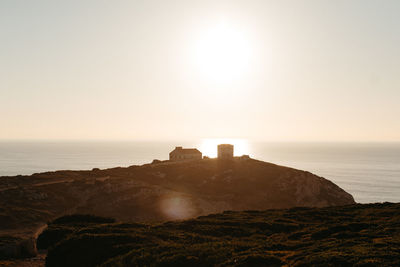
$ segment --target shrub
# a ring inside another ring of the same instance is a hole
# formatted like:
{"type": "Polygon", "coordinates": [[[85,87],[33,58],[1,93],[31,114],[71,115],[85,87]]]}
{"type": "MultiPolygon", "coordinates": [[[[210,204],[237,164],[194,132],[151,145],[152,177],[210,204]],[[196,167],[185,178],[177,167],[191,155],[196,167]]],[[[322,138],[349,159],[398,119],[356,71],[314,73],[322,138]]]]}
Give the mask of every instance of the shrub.
{"type": "Polygon", "coordinates": [[[73,215],[69,215],[58,218],[51,223],[52,224],[74,224],[79,223],[77,224],[97,223],[114,223],[115,219],[114,218],[95,216],[96,215],[79,214],[75,214],[73,215]]]}
{"type": "Polygon", "coordinates": [[[47,249],[51,246],[54,245],[74,232],[74,228],[64,227],[49,227],[40,234],[37,239],[37,248],[40,249],[47,249]]]}
{"type": "Polygon", "coordinates": [[[134,236],[113,234],[101,235],[84,234],[77,236],[72,235],[71,237],[60,242],[55,247],[50,248],[46,259],[46,267],[68,267],[73,266],[78,267],[97,266],[108,259],[117,255],[126,253],[131,250],[133,246],[128,245],[132,243],[135,244],[143,242],[143,239],[134,236]]]}

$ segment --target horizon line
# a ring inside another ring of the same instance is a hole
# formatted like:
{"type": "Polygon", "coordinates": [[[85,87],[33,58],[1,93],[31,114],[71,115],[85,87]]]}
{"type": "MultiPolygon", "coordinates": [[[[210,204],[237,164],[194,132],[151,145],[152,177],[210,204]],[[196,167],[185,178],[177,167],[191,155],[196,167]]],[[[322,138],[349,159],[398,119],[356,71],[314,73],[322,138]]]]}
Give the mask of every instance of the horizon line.
{"type": "Polygon", "coordinates": [[[197,142],[202,140],[213,139],[223,139],[240,140],[244,140],[248,142],[257,143],[361,143],[400,143],[400,140],[314,140],[316,141],[310,140],[261,140],[246,138],[204,138],[182,139],[166,139],[162,140],[158,139],[95,139],[89,139],[85,138],[79,139],[57,139],[59,138],[51,139],[5,139],[0,138],[0,142],[114,142],[141,142],[148,143],[152,142],[163,143],[192,143],[197,142]]]}

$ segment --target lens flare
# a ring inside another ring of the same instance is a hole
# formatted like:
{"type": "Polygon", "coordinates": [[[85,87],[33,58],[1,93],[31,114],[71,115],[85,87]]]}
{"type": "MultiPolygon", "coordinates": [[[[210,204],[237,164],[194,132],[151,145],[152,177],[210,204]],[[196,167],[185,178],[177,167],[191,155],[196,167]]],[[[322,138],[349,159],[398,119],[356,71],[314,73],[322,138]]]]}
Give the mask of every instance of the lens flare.
{"type": "Polygon", "coordinates": [[[183,219],[189,218],[194,216],[195,212],[195,211],[192,207],[190,199],[184,196],[180,195],[167,195],[161,200],[160,204],[160,208],[163,214],[167,216],[168,218],[172,220],[183,219]]]}

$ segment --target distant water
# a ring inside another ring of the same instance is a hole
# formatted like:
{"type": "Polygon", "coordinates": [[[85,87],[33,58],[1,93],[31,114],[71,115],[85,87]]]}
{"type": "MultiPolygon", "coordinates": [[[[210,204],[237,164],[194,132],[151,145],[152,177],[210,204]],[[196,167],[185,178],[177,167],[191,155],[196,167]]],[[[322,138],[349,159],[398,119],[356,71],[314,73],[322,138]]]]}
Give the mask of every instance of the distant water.
{"type": "MultiPolygon", "coordinates": [[[[400,143],[248,143],[248,153],[254,158],[286,166],[309,171],[332,181],[353,195],[356,201],[361,203],[378,202],[400,202],[400,143]]],[[[87,170],[95,167],[102,168],[136,165],[150,162],[154,159],[167,159],[169,153],[177,143],[137,142],[0,142],[0,176],[23,174],[30,174],[38,172],[69,169],[78,170],[87,170]]],[[[185,146],[194,146],[197,144],[181,144],[185,146]]]]}

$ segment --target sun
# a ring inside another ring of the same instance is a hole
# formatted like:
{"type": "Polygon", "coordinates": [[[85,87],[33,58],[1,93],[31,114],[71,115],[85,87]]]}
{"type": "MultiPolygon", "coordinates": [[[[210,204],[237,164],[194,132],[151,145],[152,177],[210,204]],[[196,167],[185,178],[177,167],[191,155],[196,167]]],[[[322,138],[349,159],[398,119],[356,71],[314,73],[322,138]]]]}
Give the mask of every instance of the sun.
{"type": "Polygon", "coordinates": [[[200,33],[195,45],[195,63],[197,68],[201,75],[213,81],[222,82],[234,80],[245,74],[249,68],[252,54],[250,43],[243,30],[237,27],[234,27],[224,22],[222,22],[200,33]]]}

